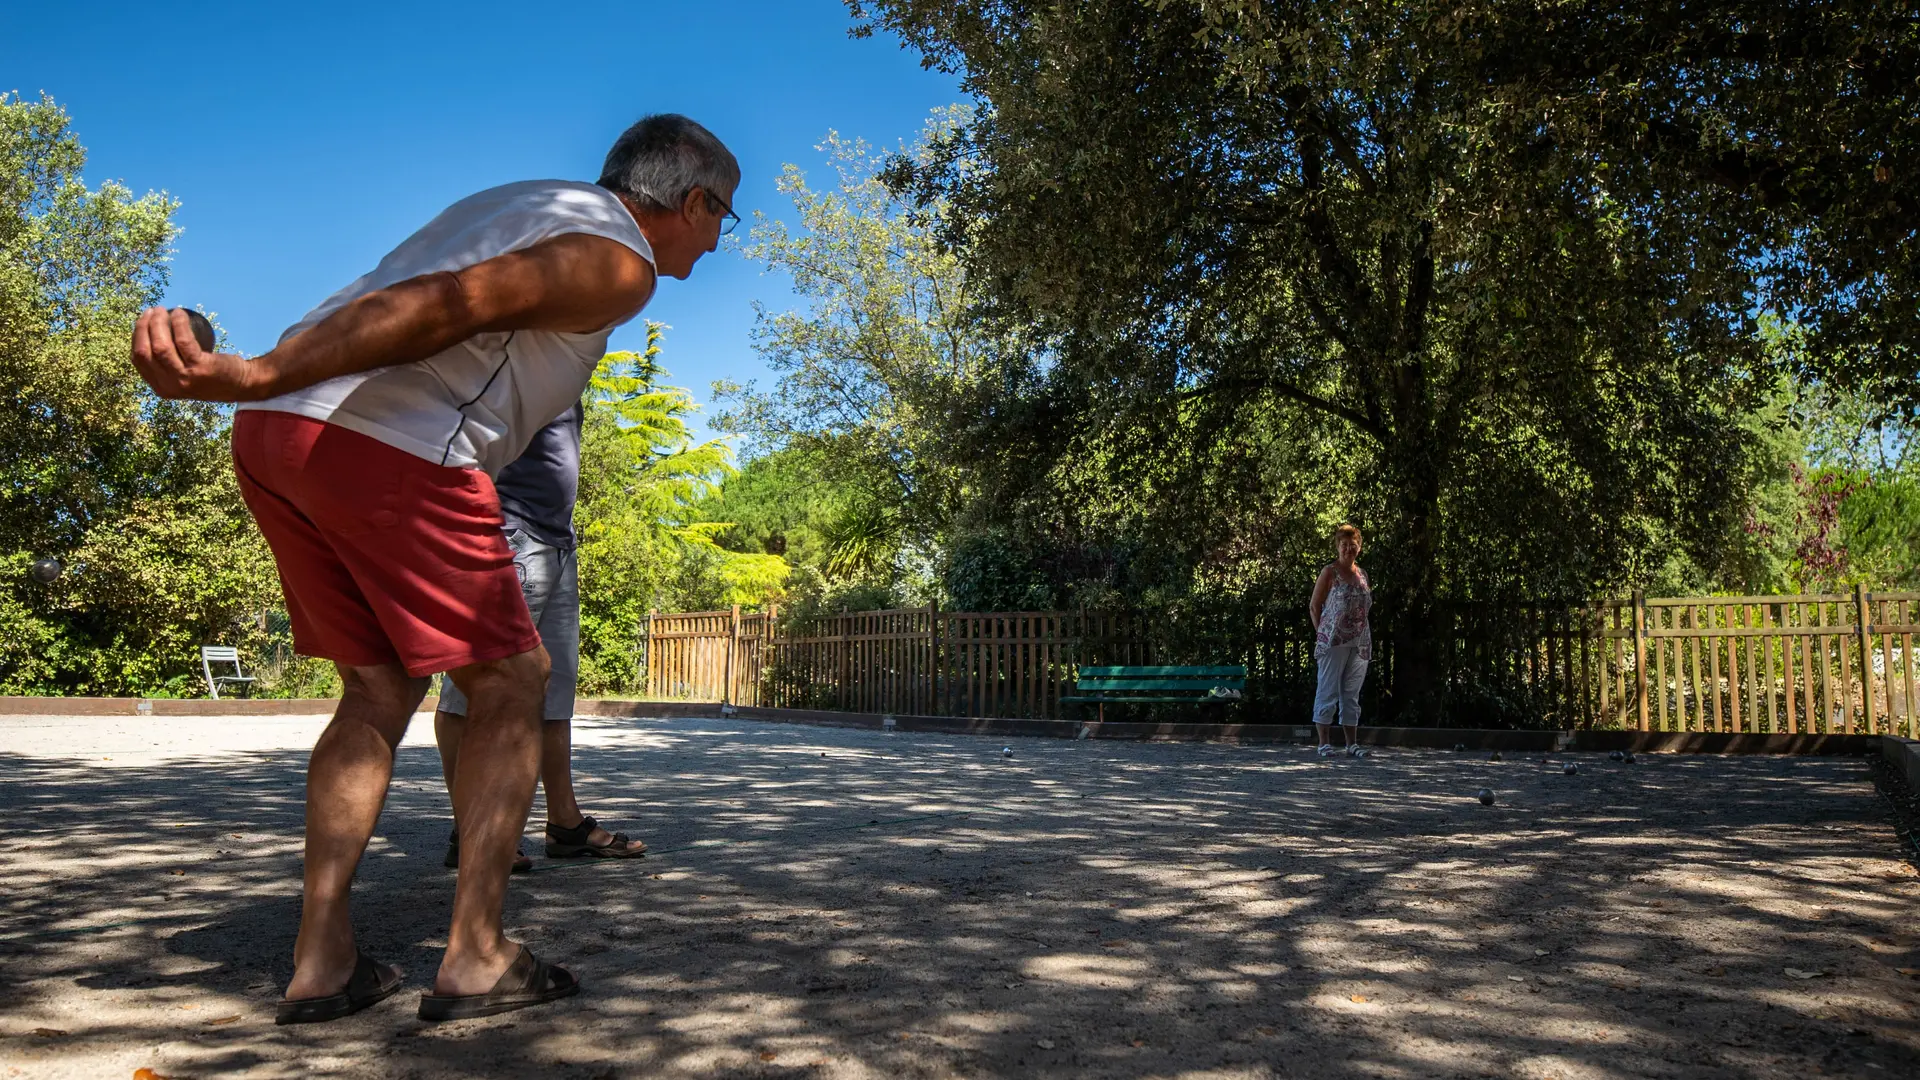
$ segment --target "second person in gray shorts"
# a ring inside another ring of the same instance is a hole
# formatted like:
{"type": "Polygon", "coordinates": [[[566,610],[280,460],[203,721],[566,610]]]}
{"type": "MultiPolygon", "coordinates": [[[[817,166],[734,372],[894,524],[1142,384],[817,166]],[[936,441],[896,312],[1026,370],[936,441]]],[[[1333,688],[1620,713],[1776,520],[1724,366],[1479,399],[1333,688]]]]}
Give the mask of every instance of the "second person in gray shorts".
{"type": "MultiPolygon", "coordinates": [[[[578,486],[580,437],[585,410],[578,404],[539,432],[523,454],[502,472],[496,482],[507,537],[532,619],[552,662],[543,711],[541,783],[546,795],[546,854],[550,857],[631,857],[645,853],[646,844],[603,829],[577,805],[571,777],[571,720],[574,714],[578,666],[580,614],[573,515],[578,486]]],[[[443,679],[434,726],[445,775],[451,791],[468,702],[450,680],[443,679]]],[[[446,866],[459,865],[457,824],[449,843],[446,866]]],[[[531,860],[523,854],[516,857],[515,871],[531,869],[531,860]]]]}

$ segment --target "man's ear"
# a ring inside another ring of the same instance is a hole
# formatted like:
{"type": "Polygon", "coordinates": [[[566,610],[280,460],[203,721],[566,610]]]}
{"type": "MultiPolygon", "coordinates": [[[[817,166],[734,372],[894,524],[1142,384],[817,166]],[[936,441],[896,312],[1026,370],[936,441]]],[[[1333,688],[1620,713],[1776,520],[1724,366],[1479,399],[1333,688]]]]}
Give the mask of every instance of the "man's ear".
{"type": "Polygon", "coordinates": [[[704,188],[697,187],[691,188],[682,203],[681,214],[691,223],[696,220],[696,210],[703,210],[707,209],[705,204],[708,196],[704,188]]]}

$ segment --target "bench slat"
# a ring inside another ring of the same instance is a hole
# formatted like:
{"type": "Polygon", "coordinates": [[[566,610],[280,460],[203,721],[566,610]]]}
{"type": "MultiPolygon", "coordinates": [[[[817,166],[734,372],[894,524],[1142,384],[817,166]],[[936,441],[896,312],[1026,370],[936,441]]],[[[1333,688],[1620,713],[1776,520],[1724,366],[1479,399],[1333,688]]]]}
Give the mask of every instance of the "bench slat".
{"type": "Polygon", "coordinates": [[[1204,697],[1187,696],[1181,697],[1159,696],[1076,696],[1061,697],[1060,702],[1126,704],[1135,703],[1172,703],[1205,704],[1217,701],[1221,704],[1227,704],[1229,699],[1211,699],[1204,697]]]}
{"type": "Polygon", "coordinates": [[[1081,677],[1124,678],[1147,678],[1169,676],[1202,677],[1245,677],[1246,667],[1237,665],[1217,665],[1213,666],[1083,666],[1078,669],[1081,677]]]}
{"type": "Polygon", "coordinates": [[[1093,679],[1081,678],[1074,687],[1079,691],[1171,690],[1189,690],[1204,692],[1217,686],[1233,689],[1244,689],[1244,679],[1179,679],[1147,680],[1093,679]]]}

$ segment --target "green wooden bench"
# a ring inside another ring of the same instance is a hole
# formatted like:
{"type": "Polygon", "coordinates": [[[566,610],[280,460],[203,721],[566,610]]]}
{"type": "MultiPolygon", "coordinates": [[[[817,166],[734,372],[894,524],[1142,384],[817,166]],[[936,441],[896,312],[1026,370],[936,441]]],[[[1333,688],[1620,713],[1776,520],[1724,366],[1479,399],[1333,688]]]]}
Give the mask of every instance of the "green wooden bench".
{"type": "Polygon", "coordinates": [[[1244,666],[1089,666],[1078,669],[1074,694],[1060,698],[1063,703],[1097,704],[1099,721],[1104,721],[1104,704],[1109,703],[1182,703],[1199,705],[1222,704],[1237,699],[1245,687],[1246,670],[1244,666]],[[1223,696],[1215,691],[1232,692],[1230,696],[1223,696]]]}

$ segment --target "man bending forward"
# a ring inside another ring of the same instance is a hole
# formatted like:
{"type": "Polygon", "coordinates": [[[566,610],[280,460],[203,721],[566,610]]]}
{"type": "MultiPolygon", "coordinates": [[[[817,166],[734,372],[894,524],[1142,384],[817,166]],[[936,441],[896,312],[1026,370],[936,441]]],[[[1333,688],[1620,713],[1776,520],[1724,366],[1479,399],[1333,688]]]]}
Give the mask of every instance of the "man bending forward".
{"type": "Polygon", "coordinates": [[[654,116],[642,120],[616,140],[597,184],[537,180],[490,189],[456,203],[287,331],[274,349],[254,360],[199,349],[184,311],[147,310],[135,324],[131,354],[144,379],[161,397],[242,402],[234,423],[233,456],[242,494],[275,555],[298,651],[334,660],[344,683],[343,699],[309,760],[302,912],[292,980],[277,1013],[280,1023],[332,1020],[394,993],[401,975],[357,951],[349,910],[349,887],[384,800],[396,748],[434,673],[445,670],[472,703],[453,789],[462,852],[446,952],[419,1016],[432,1020],[493,1014],[567,996],[576,980],[506,938],[501,920],[505,885],[540,765],[541,703],[550,665],[523,600],[491,478],[519,455],[535,432],[580,398],[614,328],[633,317],[652,296],[657,273],[684,280],[700,257],[716,247],[740,173],[733,156],[705,129],[681,116],[654,116]]]}

